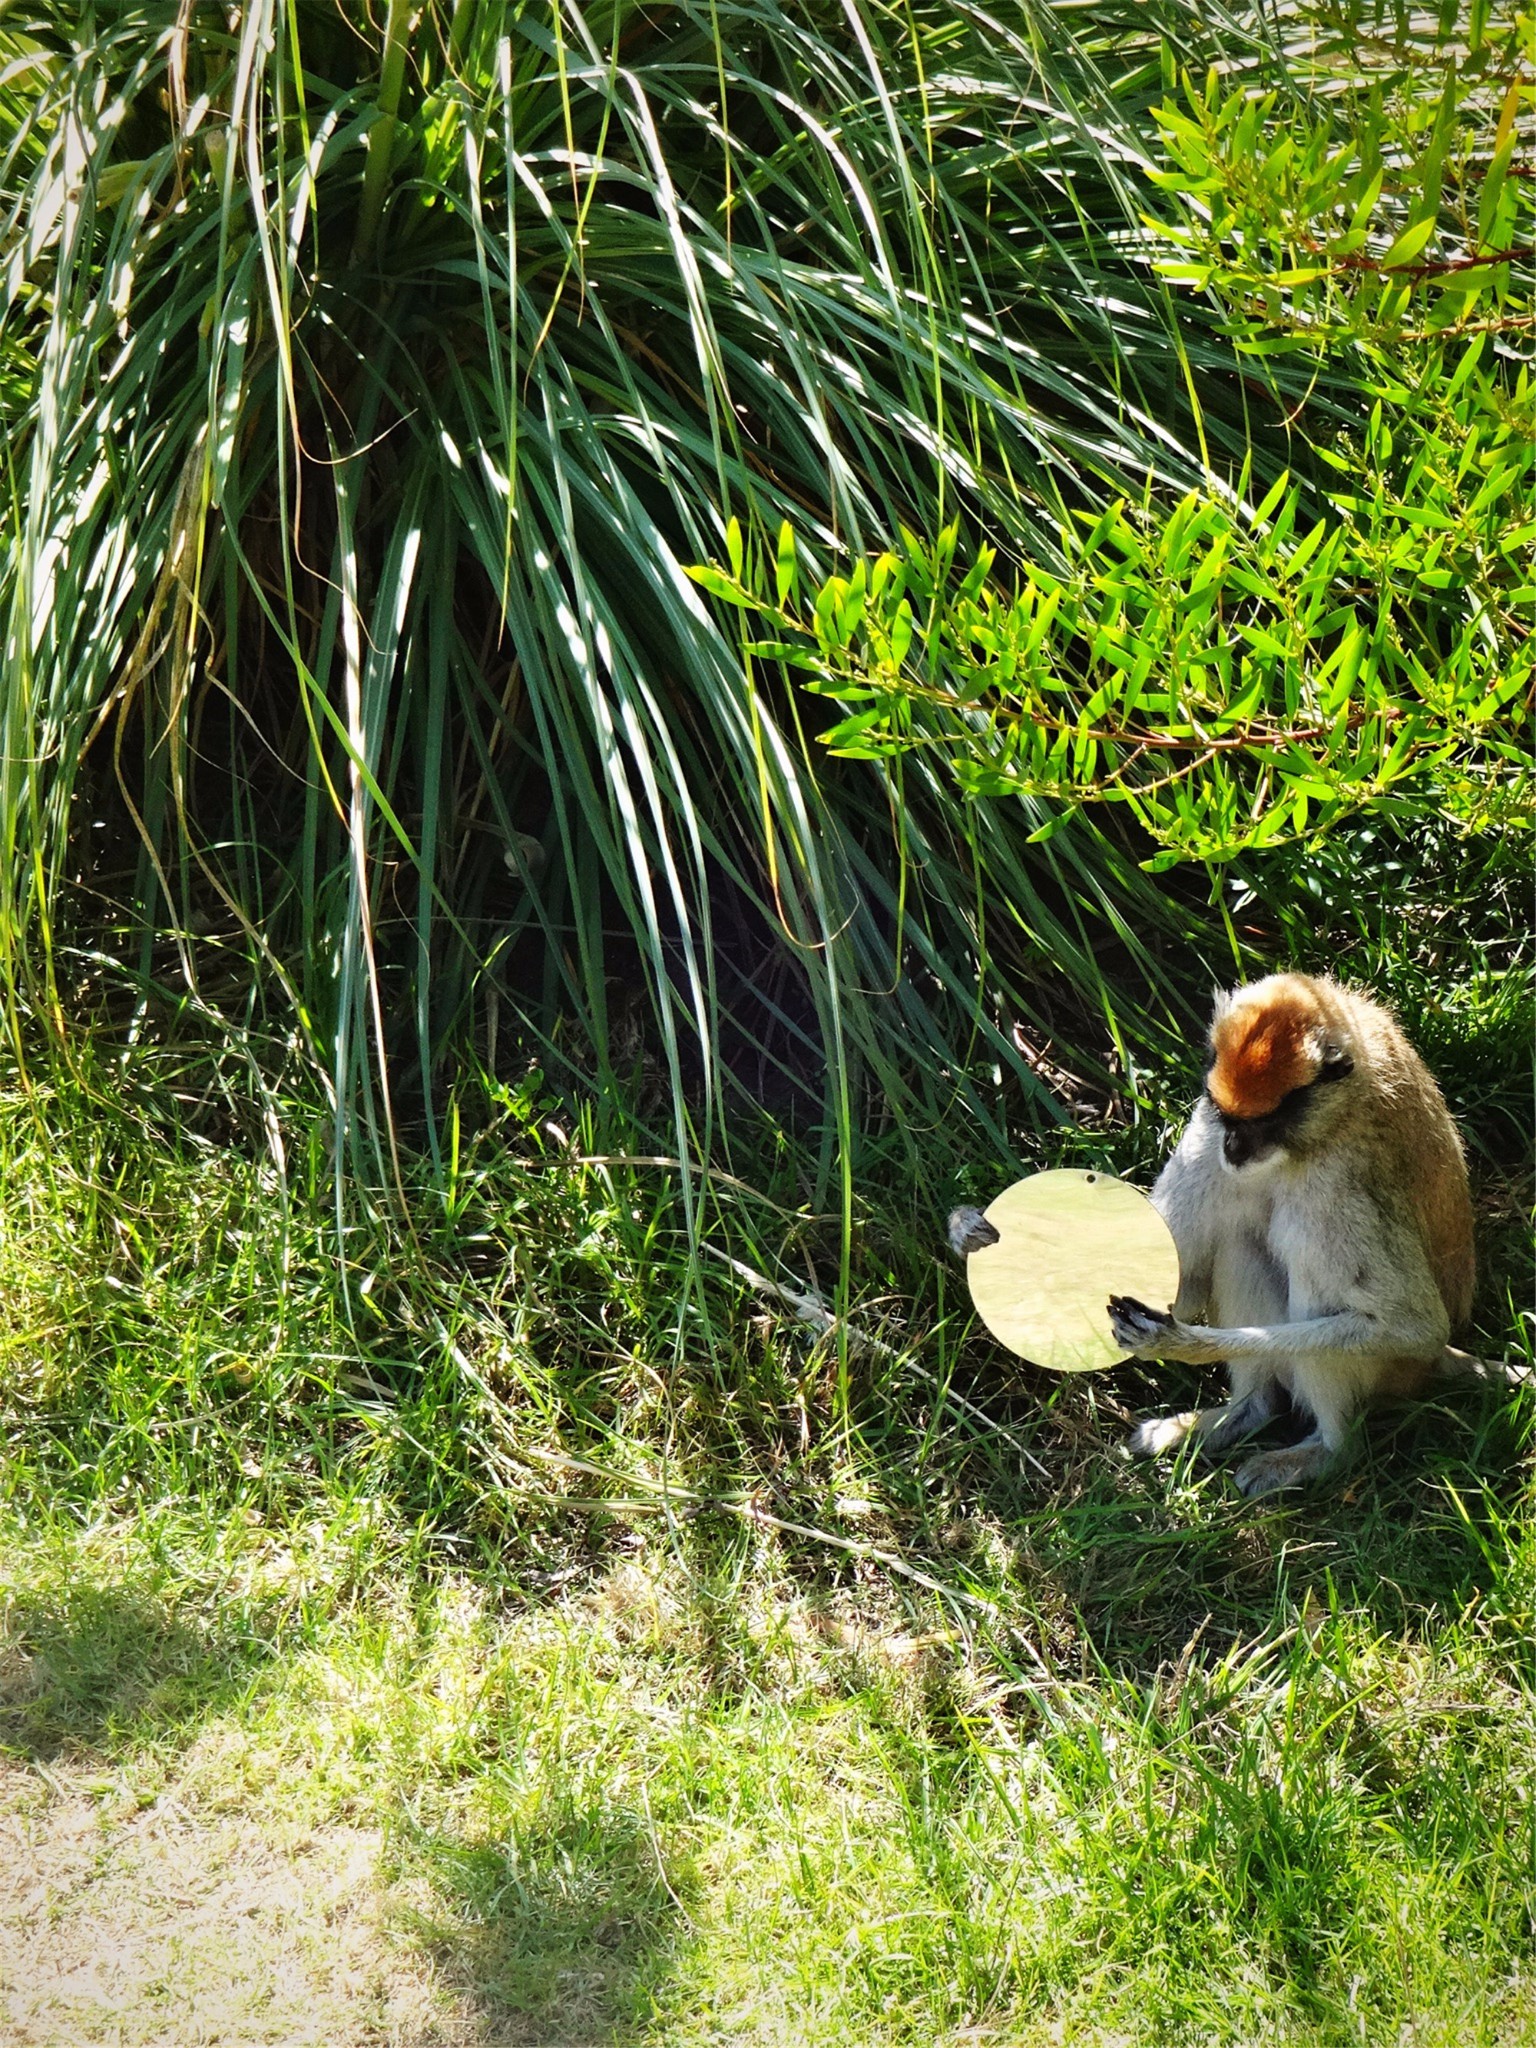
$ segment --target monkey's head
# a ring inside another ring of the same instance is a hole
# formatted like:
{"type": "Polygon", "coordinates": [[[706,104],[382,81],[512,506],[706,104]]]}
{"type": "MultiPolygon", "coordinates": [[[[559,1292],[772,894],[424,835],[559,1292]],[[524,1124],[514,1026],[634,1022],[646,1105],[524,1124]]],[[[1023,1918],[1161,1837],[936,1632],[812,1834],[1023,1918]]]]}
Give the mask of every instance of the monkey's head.
{"type": "Polygon", "coordinates": [[[1341,1016],[1328,1001],[1328,985],[1300,975],[1277,975],[1218,998],[1209,1037],[1206,1096],[1222,1128],[1223,1158],[1233,1170],[1308,1151],[1317,1144],[1343,1106],[1343,1093],[1335,1089],[1354,1072],[1353,1047],[1341,1016]]]}

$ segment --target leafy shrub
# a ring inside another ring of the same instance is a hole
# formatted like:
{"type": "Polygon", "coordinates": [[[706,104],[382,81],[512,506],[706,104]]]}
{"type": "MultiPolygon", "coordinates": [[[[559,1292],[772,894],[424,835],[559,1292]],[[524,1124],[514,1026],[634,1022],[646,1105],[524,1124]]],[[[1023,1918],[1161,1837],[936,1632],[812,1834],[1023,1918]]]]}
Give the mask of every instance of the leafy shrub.
{"type": "Polygon", "coordinates": [[[1151,865],[1231,859],[1372,811],[1410,825],[1443,815],[1469,831],[1530,823],[1531,543],[1536,534],[1536,385],[1513,343],[1528,335],[1533,206],[1513,160],[1522,98],[1519,25],[1473,20],[1467,46],[1390,28],[1359,6],[1320,16],[1323,39],[1282,88],[1210,75],[1152,110],[1169,161],[1148,173],[1165,204],[1148,222],[1147,255],[1162,276],[1216,295],[1236,351],[1262,366],[1282,359],[1353,382],[1363,401],[1355,430],[1306,450],[1307,484],[1280,477],[1253,503],[1247,474],[1170,503],[1158,492],[1066,525],[1051,560],[1026,560],[998,588],[991,549],[960,565],[955,525],[825,579],[799,602],[795,536],[786,528],[770,561],[733,536],[729,570],[697,570],[702,585],[756,619],[748,655],[789,667],[846,714],[820,736],[831,752],[870,759],[939,754],[967,797],[1054,799],[1043,837],[1085,803],[1125,804],[1159,849],[1151,865]]]}

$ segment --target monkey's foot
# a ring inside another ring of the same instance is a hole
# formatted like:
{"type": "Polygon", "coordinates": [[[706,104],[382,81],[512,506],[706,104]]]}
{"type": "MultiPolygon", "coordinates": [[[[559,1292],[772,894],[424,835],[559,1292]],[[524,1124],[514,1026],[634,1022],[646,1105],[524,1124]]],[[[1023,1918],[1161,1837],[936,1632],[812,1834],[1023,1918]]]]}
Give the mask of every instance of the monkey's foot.
{"type": "Polygon", "coordinates": [[[1310,1437],[1297,1445],[1260,1454],[1246,1461],[1234,1474],[1235,1484],[1245,1496],[1252,1498],[1283,1489],[1309,1484],[1321,1474],[1331,1461],[1333,1453],[1320,1439],[1310,1437]]]}
{"type": "Polygon", "coordinates": [[[1205,1411],[1200,1421],[1203,1448],[1212,1455],[1220,1454],[1265,1427],[1284,1406],[1284,1398],[1272,1384],[1233,1400],[1223,1408],[1205,1411]]]}
{"type": "Polygon", "coordinates": [[[1133,1458],[1150,1458],[1178,1448],[1197,1425],[1199,1418],[1197,1412],[1189,1411],[1184,1413],[1159,1417],[1146,1417],[1140,1421],[1125,1442],[1126,1453],[1133,1458]]]}
{"type": "Polygon", "coordinates": [[[1166,1348],[1175,1328],[1173,1316],[1152,1309],[1134,1298],[1116,1296],[1108,1298],[1108,1315],[1115,1340],[1129,1356],[1152,1359],[1167,1355],[1166,1348]]]}
{"type": "Polygon", "coordinates": [[[952,1250],[961,1256],[966,1256],[1000,1242],[1000,1234],[978,1208],[963,1206],[952,1211],[948,1220],[948,1240],[952,1250]]]}

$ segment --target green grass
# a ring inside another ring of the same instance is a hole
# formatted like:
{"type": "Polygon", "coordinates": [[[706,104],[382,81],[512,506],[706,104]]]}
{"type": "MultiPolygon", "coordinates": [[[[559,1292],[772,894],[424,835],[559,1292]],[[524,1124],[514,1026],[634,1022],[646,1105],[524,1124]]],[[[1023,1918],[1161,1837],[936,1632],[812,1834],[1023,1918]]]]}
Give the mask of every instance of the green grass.
{"type": "MultiPolygon", "coordinates": [[[[1335,1490],[1254,1509],[1214,1470],[1129,1468],[1114,1455],[1129,1410],[1189,1396],[1194,1376],[1140,1369],[1062,1383],[998,1358],[932,1248],[944,1198],[988,1173],[959,1149],[934,1157],[930,1187],[903,1186],[872,1145],[851,1252],[855,1314],[895,1346],[877,1360],[798,1336],[715,1261],[690,1262],[671,1170],[581,1163],[619,1145],[531,1082],[484,1100],[441,1185],[416,1190],[410,1235],[360,1203],[336,1261],[329,1162],[287,1101],[288,1179],[239,1141],[240,1093],[193,1095],[194,1050],[150,1036],[121,1066],[94,1056],[0,1097],[5,1306],[0,1805],[22,1852],[0,1894],[0,2006],[16,2041],[700,2043],[1234,2042],[1517,2044],[1536,2039],[1536,1479],[1531,1396],[1482,1391],[1372,1420],[1356,1467],[1335,1490]]],[[[1488,970],[1423,1012],[1448,1089],[1483,1107],[1481,1346],[1517,1347],[1529,1283],[1512,1048],[1526,1035],[1521,986],[1488,970]]],[[[814,1151],[765,1149],[754,1189],[713,1181],[705,1237],[763,1269],[836,1284],[839,1223],[809,1209],[814,1151]]],[[[1164,1143],[1152,1126],[1069,1145],[1144,1175],[1164,1143]]]]}
{"type": "MultiPolygon", "coordinates": [[[[769,1542],[632,1537],[540,1596],[518,1575],[433,1569],[390,1515],[349,1510],[279,1531],[168,1510],[125,1527],[8,1529],[6,1736],[11,1753],[93,1806],[104,1834],[95,1913],[129,1972],[144,1916],[111,1932],[125,1814],[170,1808],[193,1847],[235,1813],[258,1840],[313,1843],[340,1828],[367,1840],[382,1954],[430,1962],[439,1993],[498,2025],[527,2014],[531,2039],[732,2042],[1199,2039],[1481,2042],[1531,2039],[1533,1545],[1516,1497],[1474,1535],[1448,1502],[1480,1476],[1464,1436],[1455,1453],[1322,1518],[1295,1509],[1254,1527],[1198,1498],[1099,1502],[1087,1611],[1082,1557],[1031,1569],[1032,1606],[1001,1645],[874,1581],[810,1584],[769,1542]],[[1137,1633],[1135,1662],[1111,1671],[1097,1657],[1095,1613],[1128,1597],[1142,1556],[1153,1590],[1221,1608],[1215,1631],[1137,1633]],[[1409,1509],[1427,1518],[1436,1558],[1433,1586],[1379,1588],[1374,1575],[1409,1509]]],[[[186,1967],[132,2005],[132,2039],[181,2040],[226,2012],[221,2041],[291,2038],[231,2000],[239,1969],[191,1929],[186,1967]]],[[[75,1945],[80,1902],[64,1901],[54,1939],[75,1945]]]]}
{"type": "Polygon", "coordinates": [[[1164,293],[1134,246],[1153,106],[1180,64],[1276,76],[1250,24],[1198,5],[858,5],[429,0],[406,45],[404,8],[140,6],[7,11],[0,113],[9,255],[0,355],[10,481],[0,669],[0,1303],[0,2034],[16,2047],[529,2048],[711,2044],[1522,2044],[1536,2042],[1536,1571],[1532,1396],[1483,1390],[1374,1420],[1337,1488],[1250,1507],[1217,1469],[1133,1469],[1116,1455],[1132,1410],[1190,1400],[1196,1375],[1135,1369],[1063,1383],[1000,1358],[938,1249],[943,1212],[1026,1166],[1073,1159],[1149,1180],[1193,1091],[1207,982],[1246,958],[1338,967],[1397,1001],[1467,1130],[1481,1231],[1480,1350],[1529,1349],[1528,872],[1511,839],[1367,819],[1326,841],[1152,879],[1142,844],[1020,804],[960,806],[926,767],[829,761],[686,579],[740,517],[755,545],[791,518],[818,570],[911,524],[1049,554],[1063,513],[1293,467],[1362,417],[1362,392],[1291,355],[1239,361],[1204,297],[1164,293]],[[831,1298],[884,1348],[811,1340],[712,1252],[831,1298]]]}

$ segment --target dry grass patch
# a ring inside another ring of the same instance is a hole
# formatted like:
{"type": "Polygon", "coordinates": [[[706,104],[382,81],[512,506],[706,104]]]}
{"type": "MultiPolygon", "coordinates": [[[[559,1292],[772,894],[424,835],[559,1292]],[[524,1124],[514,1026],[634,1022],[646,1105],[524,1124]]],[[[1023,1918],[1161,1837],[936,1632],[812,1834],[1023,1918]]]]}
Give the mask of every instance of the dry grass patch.
{"type": "Polygon", "coordinates": [[[378,1827],[342,1824],[286,1829],[239,1814],[189,1811],[171,1788],[142,1810],[131,1791],[90,1774],[10,1767],[0,1774],[0,2011],[7,2048],[61,2048],[64,2043],[136,2048],[204,2048],[204,2044],[272,2044],[272,2048],[452,2048],[490,2040],[471,1997],[449,1983],[418,1944],[400,1937],[397,1921],[407,1888],[381,1875],[382,1834],[378,1827]]]}

